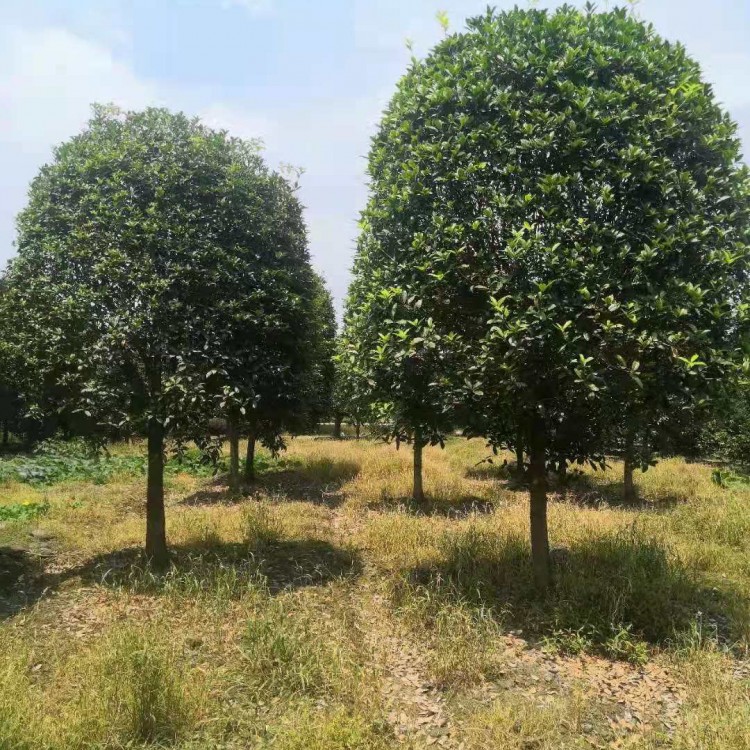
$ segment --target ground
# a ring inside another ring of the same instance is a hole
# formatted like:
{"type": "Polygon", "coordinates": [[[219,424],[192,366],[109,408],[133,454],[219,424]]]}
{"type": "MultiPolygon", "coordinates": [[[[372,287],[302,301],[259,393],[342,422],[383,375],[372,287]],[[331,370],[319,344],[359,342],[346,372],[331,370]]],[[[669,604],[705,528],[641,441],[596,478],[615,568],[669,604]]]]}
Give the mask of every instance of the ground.
{"type": "Polygon", "coordinates": [[[637,478],[641,500],[637,506],[621,504],[620,464],[602,473],[587,469],[552,489],[550,513],[556,588],[545,598],[535,592],[528,561],[526,492],[515,483],[502,454],[489,464],[483,441],[455,439],[424,452],[425,488],[429,499],[421,508],[409,502],[410,453],[379,442],[297,437],[278,461],[261,453],[259,480],[241,497],[230,497],[224,482],[193,463],[169,465],[167,523],[175,566],[161,578],[144,567],[139,554],[144,534],[142,445],[119,446],[101,468],[82,461],[68,472],[36,467],[0,471],[0,560],[0,750],[137,747],[368,750],[383,748],[515,748],[522,750],[582,748],[750,748],[750,554],[750,487],[740,482],[716,484],[710,466],[669,458],[637,478]]]}

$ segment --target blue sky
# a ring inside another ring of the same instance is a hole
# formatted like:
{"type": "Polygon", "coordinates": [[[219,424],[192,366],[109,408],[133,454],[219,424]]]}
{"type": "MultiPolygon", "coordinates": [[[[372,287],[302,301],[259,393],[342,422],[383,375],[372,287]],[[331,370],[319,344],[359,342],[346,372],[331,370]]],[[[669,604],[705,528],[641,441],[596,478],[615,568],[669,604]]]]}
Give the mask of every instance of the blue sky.
{"type": "MultiPolygon", "coordinates": [[[[262,137],[271,166],[287,163],[304,168],[300,197],[305,205],[313,260],[339,302],[346,293],[359,213],[366,199],[365,158],[379,115],[408,63],[407,37],[421,57],[442,35],[435,12],[447,10],[453,30],[462,28],[465,18],[483,11],[487,0],[24,0],[0,0],[0,264],[13,254],[14,216],[24,204],[28,183],[39,167],[50,159],[52,146],[79,131],[87,119],[91,102],[114,102],[130,109],[156,104],[186,111],[242,137],[262,137]]],[[[667,38],[682,41],[701,64],[718,97],[739,124],[746,154],[750,154],[750,49],[746,44],[750,20],[750,0],[641,0],[635,11],[667,38]]],[[[496,8],[511,7],[515,2],[498,2],[496,8]]],[[[536,6],[553,6],[558,3],[539,1],[536,6]]]]}

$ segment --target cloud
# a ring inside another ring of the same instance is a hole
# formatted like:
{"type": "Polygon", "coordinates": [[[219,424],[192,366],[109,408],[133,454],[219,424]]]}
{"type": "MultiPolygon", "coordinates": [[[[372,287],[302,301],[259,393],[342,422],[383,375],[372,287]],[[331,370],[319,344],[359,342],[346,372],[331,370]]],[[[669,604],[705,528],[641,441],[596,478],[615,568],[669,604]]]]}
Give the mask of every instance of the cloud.
{"type": "Polygon", "coordinates": [[[107,48],[64,29],[55,27],[32,29],[14,26],[0,28],[0,161],[3,165],[3,175],[0,184],[0,261],[4,261],[12,252],[13,218],[23,205],[26,187],[41,165],[51,159],[54,146],[78,132],[88,120],[93,102],[114,103],[127,108],[139,108],[158,101],[157,91],[153,86],[137,77],[127,65],[115,59],[107,48]]]}
{"type": "Polygon", "coordinates": [[[256,114],[220,101],[209,105],[198,112],[198,116],[205,125],[217,130],[226,130],[233,136],[247,140],[260,140],[266,148],[272,148],[275,144],[275,135],[277,131],[277,125],[271,117],[256,114]]]}
{"type": "Polygon", "coordinates": [[[266,16],[272,14],[275,8],[275,0],[221,0],[221,7],[226,10],[234,8],[239,8],[244,10],[254,16],[266,16]]]}

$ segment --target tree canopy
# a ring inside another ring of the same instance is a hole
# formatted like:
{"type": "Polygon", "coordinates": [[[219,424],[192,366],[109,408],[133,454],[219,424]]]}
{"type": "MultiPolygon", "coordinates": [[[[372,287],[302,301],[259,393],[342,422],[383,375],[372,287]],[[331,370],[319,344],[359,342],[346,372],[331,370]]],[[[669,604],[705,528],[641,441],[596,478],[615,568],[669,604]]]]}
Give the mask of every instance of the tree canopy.
{"type": "MultiPolygon", "coordinates": [[[[99,431],[134,429],[148,433],[149,457],[146,552],[158,565],[167,562],[163,500],[163,450],[166,435],[195,436],[205,429],[208,417],[229,409],[243,409],[258,397],[251,388],[237,386],[237,371],[252,372],[251,384],[272,382],[280,390],[297,376],[291,357],[308,328],[312,281],[300,205],[286,180],[266,168],[256,146],[206,128],[197,121],[159,108],[127,113],[110,107],[98,107],[86,130],[56,149],[54,161],[42,169],[30,188],[29,202],[18,218],[18,254],[8,270],[7,308],[14,317],[11,345],[23,352],[39,383],[55,383],[54,398],[43,407],[80,412],[99,431]]],[[[38,387],[27,395],[32,399],[45,391],[38,387]]]]}
{"type": "Polygon", "coordinates": [[[691,409],[731,367],[737,331],[744,326],[750,221],[748,169],[741,164],[735,125],[717,104],[698,67],[681,45],[667,42],[623,9],[599,14],[565,6],[554,12],[539,10],[490,11],[468,22],[467,32],[449,36],[423,61],[413,60],[384,115],[370,152],[371,198],[366,211],[346,321],[364,350],[365,376],[375,400],[383,390],[393,404],[407,403],[378,366],[383,357],[412,366],[416,353],[430,345],[427,376],[418,381],[432,415],[453,412],[459,385],[463,404],[480,417],[475,426],[495,445],[523,441],[530,453],[532,550],[539,583],[546,585],[549,575],[546,511],[546,468],[573,460],[603,461],[609,423],[643,423],[670,409],[691,409]]]}

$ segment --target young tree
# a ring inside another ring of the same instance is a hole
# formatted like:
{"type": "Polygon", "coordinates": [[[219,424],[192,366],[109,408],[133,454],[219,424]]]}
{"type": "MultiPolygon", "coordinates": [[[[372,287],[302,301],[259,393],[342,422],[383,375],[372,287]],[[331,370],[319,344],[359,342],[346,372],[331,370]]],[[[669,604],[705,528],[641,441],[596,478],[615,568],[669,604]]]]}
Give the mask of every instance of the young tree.
{"type": "Polygon", "coordinates": [[[160,568],[168,562],[164,509],[163,457],[168,434],[197,434],[229,386],[227,375],[236,365],[236,350],[224,346],[241,318],[255,338],[269,323],[250,301],[282,293],[278,307],[296,302],[287,280],[307,259],[304,242],[268,241],[268,229],[279,217],[268,217],[285,185],[265,168],[255,146],[208,129],[195,120],[160,109],[129,113],[99,106],[85,131],[56,149],[54,163],[44,167],[31,186],[29,204],[18,218],[18,254],[7,274],[16,345],[30,353],[33,364],[46,380],[56,383],[60,409],[83,412],[100,430],[133,429],[148,434],[146,556],[160,568]]]}
{"type": "Polygon", "coordinates": [[[371,421],[371,412],[369,400],[369,386],[362,376],[358,360],[358,347],[341,335],[336,339],[334,360],[335,368],[334,376],[333,405],[334,427],[333,436],[336,440],[342,438],[341,427],[344,420],[355,427],[356,437],[360,437],[361,427],[371,421]]]}
{"type": "Polygon", "coordinates": [[[454,416],[450,394],[455,392],[453,357],[461,338],[454,334],[443,335],[423,307],[423,301],[413,290],[407,267],[390,257],[390,247],[378,241],[369,224],[369,217],[379,213],[375,197],[365,213],[362,236],[354,266],[354,278],[347,301],[340,362],[345,368],[349,391],[368,404],[372,424],[380,430],[384,439],[410,443],[413,451],[413,474],[412,497],[418,503],[424,502],[422,455],[425,445],[443,445],[445,435],[452,429],[454,416]]]}
{"type": "Polygon", "coordinates": [[[550,583],[546,469],[573,461],[602,461],[609,421],[615,413],[636,415],[659,394],[665,409],[673,401],[688,409],[730,368],[732,332],[744,324],[748,250],[748,171],[740,162],[735,128],[683,47],[666,42],[623,9],[601,14],[564,7],[553,13],[537,10],[491,11],[468,22],[468,32],[447,37],[424,62],[414,61],[386,112],[371,151],[372,200],[367,215],[367,262],[359,261],[356,309],[369,342],[382,335],[384,351],[397,339],[405,350],[424,346],[420,320],[434,322],[433,340],[461,336],[466,356],[460,371],[466,382],[466,401],[480,412],[491,441],[508,445],[517,430],[525,437],[529,460],[531,548],[536,577],[542,589],[550,583]]]}

